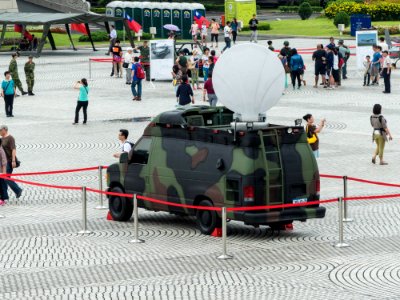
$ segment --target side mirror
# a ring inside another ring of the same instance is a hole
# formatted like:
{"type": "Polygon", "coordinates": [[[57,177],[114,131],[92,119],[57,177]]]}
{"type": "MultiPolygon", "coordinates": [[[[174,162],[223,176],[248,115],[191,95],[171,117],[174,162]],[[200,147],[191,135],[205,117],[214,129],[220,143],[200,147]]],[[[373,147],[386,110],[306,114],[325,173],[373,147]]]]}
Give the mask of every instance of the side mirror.
{"type": "Polygon", "coordinates": [[[126,152],[122,153],[121,153],[119,161],[121,163],[128,163],[128,153],[126,152]]]}

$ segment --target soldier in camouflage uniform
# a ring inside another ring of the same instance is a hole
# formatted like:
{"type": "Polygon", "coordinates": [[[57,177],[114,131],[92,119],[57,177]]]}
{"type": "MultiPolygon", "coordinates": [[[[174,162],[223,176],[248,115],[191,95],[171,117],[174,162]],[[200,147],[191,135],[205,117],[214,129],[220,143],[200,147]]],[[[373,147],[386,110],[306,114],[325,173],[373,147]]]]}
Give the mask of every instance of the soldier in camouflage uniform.
{"type": "Polygon", "coordinates": [[[34,74],[35,64],[33,61],[33,56],[29,56],[29,58],[28,63],[27,61],[24,68],[28,90],[28,95],[30,96],[34,96],[33,90],[34,82],[34,74]]]}
{"type": "Polygon", "coordinates": [[[12,55],[12,59],[10,62],[9,66],[9,70],[11,74],[11,76],[14,82],[16,87],[19,89],[22,94],[22,95],[26,95],[28,93],[23,90],[22,84],[19,78],[18,71],[17,61],[16,60],[19,55],[17,53],[13,53],[12,55]]]}
{"type": "Polygon", "coordinates": [[[146,81],[150,81],[150,48],[148,45],[148,41],[144,41],[142,46],[134,48],[136,49],[134,50],[139,50],[140,52],[140,60],[146,75],[146,81]]]}

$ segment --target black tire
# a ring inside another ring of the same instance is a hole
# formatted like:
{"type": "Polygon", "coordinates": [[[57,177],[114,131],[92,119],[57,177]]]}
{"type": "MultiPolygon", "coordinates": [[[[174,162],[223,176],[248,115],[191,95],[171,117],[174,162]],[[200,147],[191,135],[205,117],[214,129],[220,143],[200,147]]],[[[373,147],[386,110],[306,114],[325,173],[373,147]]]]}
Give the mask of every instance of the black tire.
{"type": "MultiPolygon", "coordinates": [[[[197,210],[196,213],[196,222],[198,227],[203,234],[205,234],[209,235],[213,232],[215,228],[220,227],[221,227],[221,219],[218,215],[216,211],[202,210],[197,210]]],[[[209,200],[203,200],[197,205],[202,206],[208,206],[213,207],[213,203],[209,200]]]]}
{"type": "MultiPolygon", "coordinates": [[[[109,198],[109,210],[114,221],[127,221],[131,218],[133,211],[133,200],[129,198],[111,195],[109,198]]],[[[124,191],[119,187],[113,187],[110,192],[119,193],[124,193],[124,191]]]]}

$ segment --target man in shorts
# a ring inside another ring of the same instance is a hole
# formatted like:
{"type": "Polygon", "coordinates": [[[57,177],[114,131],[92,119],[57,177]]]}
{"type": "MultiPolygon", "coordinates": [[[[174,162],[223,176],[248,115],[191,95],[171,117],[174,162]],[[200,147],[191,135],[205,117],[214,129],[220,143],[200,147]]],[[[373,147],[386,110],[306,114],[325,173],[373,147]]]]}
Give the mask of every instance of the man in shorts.
{"type": "Polygon", "coordinates": [[[326,52],[323,48],[323,44],[319,44],[318,46],[317,44],[317,50],[313,53],[312,58],[315,63],[315,83],[314,88],[318,87],[319,76],[321,76],[322,83],[325,85],[326,80],[325,76],[326,72],[326,52]]]}

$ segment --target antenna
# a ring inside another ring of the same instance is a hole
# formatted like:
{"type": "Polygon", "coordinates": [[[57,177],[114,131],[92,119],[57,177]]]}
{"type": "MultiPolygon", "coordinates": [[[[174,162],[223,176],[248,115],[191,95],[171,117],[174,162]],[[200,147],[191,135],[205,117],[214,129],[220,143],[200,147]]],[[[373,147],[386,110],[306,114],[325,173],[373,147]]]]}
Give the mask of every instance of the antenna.
{"type": "Polygon", "coordinates": [[[213,73],[213,85],[219,101],[236,113],[241,115],[241,121],[259,121],[259,114],[263,114],[278,102],[284,90],[285,78],[284,68],[276,53],[269,50],[264,46],[249,43],[234,46],[222,54],[215,66],[213,73]]]}

